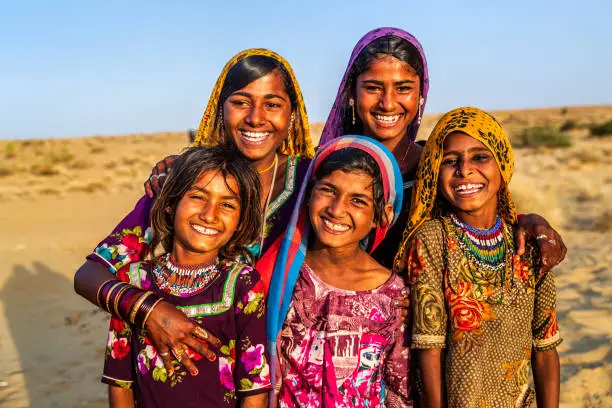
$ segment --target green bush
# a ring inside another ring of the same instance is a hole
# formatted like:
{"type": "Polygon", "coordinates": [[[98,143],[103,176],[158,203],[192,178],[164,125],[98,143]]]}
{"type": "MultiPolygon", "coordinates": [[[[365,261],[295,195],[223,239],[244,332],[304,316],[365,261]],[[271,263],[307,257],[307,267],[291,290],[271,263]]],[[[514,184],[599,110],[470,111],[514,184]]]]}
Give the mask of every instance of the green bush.
{"type": "Polygon", "coordinates": [[[580,126],[578,124],[575,120],[571,119],[567,119],[560,127],[559,130],[562,132],[570,131],[571,130],[576,129],[580,126]]]}
{"type": "Polygon", "coordinates": [[[592,136],[596,136],[598,137],[603,136],[612,135],[612,120],[608,120],[610,121],[605,122],[602,124],[591,124],[589,127],[590,133],[592,136]]]}
{"type": "Polygon", "coordinates": [[[540,126],[536,127],[526,128],[512,140],[515,147],[569,147],[573,144],[569,134],[562,132],[548,126],[540,126]]]}

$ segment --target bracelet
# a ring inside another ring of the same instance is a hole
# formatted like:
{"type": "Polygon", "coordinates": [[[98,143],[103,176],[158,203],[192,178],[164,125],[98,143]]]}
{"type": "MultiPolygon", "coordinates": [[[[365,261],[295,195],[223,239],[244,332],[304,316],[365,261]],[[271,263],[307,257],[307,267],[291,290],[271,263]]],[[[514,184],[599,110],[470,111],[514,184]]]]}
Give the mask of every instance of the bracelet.
{"type": "Polygon", "coordinates": [[[109,279],[101,284],[97,291],[96,298],[96,300],[98,307],[102,307],[101,303],[102,303],[100,296],[105,286],[110,282],[116,282],[116,280],[114,279],[109,279]]]}
{"type": "Polygon", "coordinates": [[[126,292],[122,294],[121,299],[119,302],[117,313],[123,320],[127,322],[129,318],[129,315],[131,308],[135,301],[143,292],[142,290],[134,286],[130,286],[126,292]]]}
{"type": "MultiPolygon", "coordinates": [[[[147,321],[154,308],[164,299],[161,298],[157,298],[159,299],[154,300],[152,304],[150,304],[150,306],[143,319],[142,318],[141,328],[143,328],[144,330],[147,321]]],[[[144,307],[140,309],[145,309],[144,307]]]]}
{"type": "Polygon", "coordinates": [[[112,294],[117,288],[122,286],[125,283],[121,282],[117,282],[112,284],[106,293],[105,298],[105,308],[103,307],[106,311],[112,314],[111,310],[110,309],[110,303],[112,294]]]}
{"type": "Polygon", "coordinates": [[[120,316],[119,310],[118,308],[121,298],[122,295],[131,288],[129,284],[125,284],[120,288],[119,288],[113,300],[113,305],[114,309],[113,310],[115,314],[113,315],[121,317],[120,316]]]}
{"type": "Polygon", "coordinates": [[[138,310],[142,304],[145,300],[147,298],[153,294],[152,292],[146,292],[140,296],[136,301],[132,307],[129,315],[129,319],[128,321],[133,324],[135,324],[135,317],[138,310]]]}

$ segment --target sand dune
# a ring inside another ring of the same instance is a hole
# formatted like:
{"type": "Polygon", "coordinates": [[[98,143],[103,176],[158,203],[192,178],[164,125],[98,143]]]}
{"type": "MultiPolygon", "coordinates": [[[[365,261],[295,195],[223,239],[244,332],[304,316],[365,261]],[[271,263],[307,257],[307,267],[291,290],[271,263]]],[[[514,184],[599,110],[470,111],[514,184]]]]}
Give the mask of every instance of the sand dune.
{"type": "MultiPolygon", "coordinates": [[[[107,321],[105,315],[73,293],[72,276],[86,254],[122,217],[142,194],[142,184],[154,163],[165,155],[179,152],[187,143],[186,133],[177,132],[148,135],[0,142],[0,310],[0,407],[106,407],[106,389],[99,381],[107,321]]],[[[559,349],[562,363],[562,407],[612,407],[612,322],[610,311],[612,294],[612,137],[590,138],[582,125],[571,130],[573,147],[561,149],[516,149],[516,174],[511,187],[520,211],[543,214],[561,231],[569,249],[566,261],[557,270],[559,321],[564,339],[559,349]]],[[[569,120],[584,125],[612,118],[612,106],[596,106],[496,112],[497,116],[513,135],[526,126],[547,125],[558,127],[569,120]]],[[[440,115],[426,115],[419,138],[425,138],[440,115]]],[[[314,125],[314,133],[319,135],[322,125],[314,125]]]]}

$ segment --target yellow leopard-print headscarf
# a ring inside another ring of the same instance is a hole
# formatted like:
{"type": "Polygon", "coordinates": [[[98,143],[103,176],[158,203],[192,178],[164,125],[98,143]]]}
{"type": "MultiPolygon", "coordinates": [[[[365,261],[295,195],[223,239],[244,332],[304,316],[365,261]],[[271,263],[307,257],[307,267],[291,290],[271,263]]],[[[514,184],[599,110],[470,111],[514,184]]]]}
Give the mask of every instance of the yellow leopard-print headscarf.
{"type": "Polygon", "coordinates": [[[219,98],[229,70],[241,60],[254,55],[269,57],[279,62],[286,70],[294,87],[297,98],[297,104],[293,126],[289,132],[290,136],[281,145],[279,149],[280,153],[292,156],[298,156],[311,159],[314,155],[314,148],[311,140],[308,119],[301,91],[292,69],[286,60],[278,54],[270,50],[257,48],[242,51],[229,60],[226,64],[217,80],[204,113],[193,146],[206,146],[217,145],[223,141],[219,129],[222,124],[220,120],[219,109],[221,105],[219,98]]]}
{"type": "Polygon", "coordinates": [[[504,129],[490,114],[477,108],[469,107],[461,107],[446,113],[438,122],[427,141],[419,163],[412,197],[410,215],[394,264],[394,269],[397,273],[405,268],[407,249],[410,238],[418,227],[425,221],[439,215],[440,205],[437,199],[439,170],[443,155],[443,146],[446,136],[454,132],[462,132],[483,143],[493,154],[500,170],[503,182],[498,193],[498,214],[507,224],[516,225],[516,210],[511,198],[508,186],[514,170],[514,158],[511,146],[504,129]]]}

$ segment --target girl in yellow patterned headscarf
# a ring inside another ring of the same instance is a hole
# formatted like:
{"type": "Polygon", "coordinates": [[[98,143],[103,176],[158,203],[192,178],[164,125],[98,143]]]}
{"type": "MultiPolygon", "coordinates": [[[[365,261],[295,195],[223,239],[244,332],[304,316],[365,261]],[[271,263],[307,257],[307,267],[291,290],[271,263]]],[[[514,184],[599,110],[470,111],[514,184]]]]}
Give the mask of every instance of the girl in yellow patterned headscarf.
{"type": "Polygon", "coordinates": [[[491,115],[479,109],[465,107],[453,110],[441,118],[427,142],[418,168],[409,221],[395,263],[396,271],[406,271],[411,288],[413,319],[411,348],[418,353],[419,389],[424,405],[440,405],[442,395],[446,394],[446,405],[454,407],[483,406],[529,406],[534,391],[529,388],[529,364],[534,359],[534,376],[539,400],[558,405],[559,362],[556,347],[560,342],[555,309],[556,297],[552,273],[539,274],[541,258],[535,247],[529,244],[524,256],[516,255],[513,236],[517,222],[516,212],[508,188],[514,167],[512,150],[504,129],[491,115]]]}

